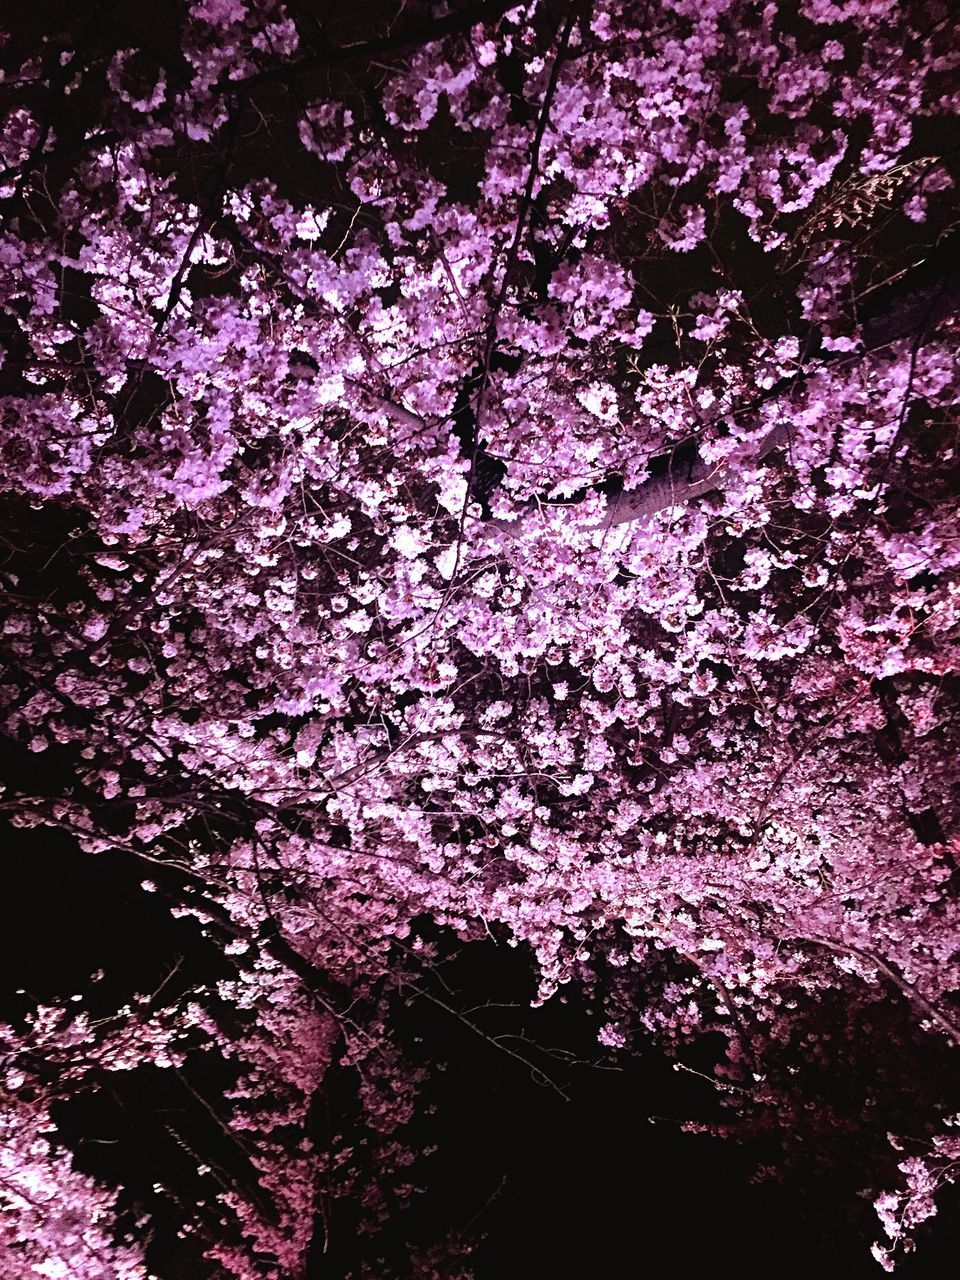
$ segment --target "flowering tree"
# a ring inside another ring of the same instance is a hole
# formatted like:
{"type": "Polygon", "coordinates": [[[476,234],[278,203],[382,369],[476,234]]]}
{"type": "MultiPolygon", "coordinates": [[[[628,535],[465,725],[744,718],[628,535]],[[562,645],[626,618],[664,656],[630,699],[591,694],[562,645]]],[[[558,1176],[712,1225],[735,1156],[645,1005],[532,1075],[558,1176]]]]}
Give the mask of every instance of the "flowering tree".
{"type": "MultiPolygon", "coordinates": [[[[146,1277],[151,1215],[165,1202],[218,1275],[254,1280],[313,1272],[335,1202],[353,1202],[373,1228],[410,1199],[408,1124],[425,1081],[400,1053],[390,1022],[397,993],[422,991],[436,953],[419,920],[466,944],[491,935],[528,953],[543,1003],[572,983],[605,1009],[598,1039],[614,1055],[653,1037],[672,1054],[710,1037],[731,1128],[835,1155],[855,1135],[886,1237],[874,1254],[889,1269],[959,1168],[950,1081],[960,1029],[955,799],[960,535],[955,505],[960,289],[954,192],[960,56],[948,5],[940,0],[709,0],[398,4],[373,16],[260,0],[190,0],[131,28],[108,2],[86,9],[71,28],[24,15],[5,42],[0,234],[5,615],[0,700],[6,735],[33,758],[1,800],[16,827],[59,827],[91,855],[120,854],[217,953],[217,978],[143,993],[108,1011],[80,1001],[21,1003],[1,1033],[7,1095],[0,1186],[10,1242],[1,1275],[146,1277]],[[215,1059],[225,1083],[213,1118],[244,1172],[212,1171],[199,1150],[182,1185],[158,1182],[133,1223],[57,1142],[49,1113],[132,1071],[180,1073],[215,1059]],[[333,1070],[358,1081],[351,1125],[317,1123],[333,1070]]],[[[410,1256],[411,1275],[468,1275],[465,1244],[410,1256]]]]}

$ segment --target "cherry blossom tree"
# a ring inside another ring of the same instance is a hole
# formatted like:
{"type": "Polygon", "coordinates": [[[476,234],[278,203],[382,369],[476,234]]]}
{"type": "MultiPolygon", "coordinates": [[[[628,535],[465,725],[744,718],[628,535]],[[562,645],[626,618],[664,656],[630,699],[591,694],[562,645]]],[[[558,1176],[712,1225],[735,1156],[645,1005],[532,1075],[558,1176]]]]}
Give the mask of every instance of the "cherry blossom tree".
{"type": "MultiPolygon", "coordinates": [[[[431,980],[441,938],[521,947],[546,1003],[569,984],[603,1008],[598,1043],[616,1061],[650,1038],[676,1057],[708,1043],[731,1135],[762,1134],[790,1161],[855,1159],[854,1192],[877,1203],[875,1258],[891,1269],[960,1169],[952,1079],[960,1035],[956,795],[960,527],[956,516],[958,359],[956,148],[960,54],[949,5],[941,0],[707,0],[401,4],[370,13],[265,0],[190,0],[133,20],[112,3],[7,19],[0,182],[4,732],[26,761],[0,802],[15,828],[59,828],[92,857],[120,855],[218,957],[215,979],[139,993],[108,1011],[78,1000],[20,1002],[2,1031],[4,1276],[149,1276],[152,1215],[171,1212],[217,1274],[250,1280],[318,1274],[336,1205],[352,1204],[372,1233],[412,1199],[410,1123],[430,1086],[394,1034],[398,999],[446,1001],[431,980]],[[191,1089],[197,1062],[215,1061],[226,1085],[209,1111],[240,1172],[227,1173],[189,1149],[190,1180],[158,1183],[136,1211],[78,1167],[50,1114],[132,1072],[177,1073],[191,1089]],[[330,1120],[331,1079],[348,1071],[356,1084],[351,1115],[330,1120]]],[[[410,1254],[409,1275],[469,1276],[469,1244],[455,1234],[410,1254]]]]}

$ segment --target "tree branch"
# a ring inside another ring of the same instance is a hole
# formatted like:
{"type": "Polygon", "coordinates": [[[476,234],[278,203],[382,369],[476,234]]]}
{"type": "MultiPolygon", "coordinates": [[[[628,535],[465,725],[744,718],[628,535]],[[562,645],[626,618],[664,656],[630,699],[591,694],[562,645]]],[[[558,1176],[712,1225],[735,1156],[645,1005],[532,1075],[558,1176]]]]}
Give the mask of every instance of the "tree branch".
{"type": "Polygon", "coordinates": [[[855,956],[876,969],[901,991],[904,996],[919,1007],[931,1022],[937,1025],[956,1045],[960,1046],[960,1029],[944,1015],[891,967],[878,957],[857,947],[845,944],[841,944],[819,937],[798,937],[787,940],[798,944],[818,946],[837,954],[855,956]]]}

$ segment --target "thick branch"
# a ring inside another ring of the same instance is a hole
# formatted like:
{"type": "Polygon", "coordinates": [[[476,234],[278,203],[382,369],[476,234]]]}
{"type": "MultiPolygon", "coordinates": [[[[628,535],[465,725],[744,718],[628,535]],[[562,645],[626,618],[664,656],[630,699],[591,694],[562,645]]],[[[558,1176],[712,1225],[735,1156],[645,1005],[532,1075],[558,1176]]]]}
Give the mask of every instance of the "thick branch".
{"type": "Polygon", "coordinates": [[[791,941],[804,945],[818,946],[837,954],[855,956],[874,968],[898,988],[905,997],[919,1007],[929,1020],[940,1028],[952,1041],[955,1045],[960,1045],[960,1029],[889,965],[876,956],[855,946],[841,944],[819,937],[795,937],[791,941]]]}
{"type": "MultiPolygon", "coordinates": [[[[690,469],[671,463],[666,475],[652,478],[634,490],[622,493],[609,503],[604,518],[587,527],[599,530],[635,521],[647,520],[661,511],[682,506],[720,488],[730,466],[730,459],[714,464],[696,461],[690,469]],[[682,470],[687,472],[681,481],[677,473],[682,470]]],[[[864,351],[871,353],[912,335],[917,350],[926,337],[960,311],[960,273],[952,270],[935,284],[908,296],[910,305],[897,314],[897,320],[882,337],[868,335],[864,351]]],[[[737,453],[736,460],[758,463],[788,440],[789,424],[782,420],[764,438],[752,454],[737,453]]],[[[523,532],[542,509],[540,504],[532,502],[523,516],[516,520],[499,519],[489,522],[499,531],[513,538],[523,532]]],[[[805,369],[780,382],[762,397],[737,411],[741,413],[755,410],[762,404],[794,387],[808,375],[805,369]]],[[[857,353],[852,358],[861,358],[863,353],[857,353]]]]}
{"type": "MultiPolygon", "coordinates": [[[[691,468],[686,480],[679,483],[672,473],[651,480],[635,490],[623,493],[609,505],[606,516],[591,527],[598,529],[649,518],[663,510],[682,505],[718,489],[729,469],[728,462],[713,464],[698,462],[691,468]]],[[[749,460],[758,463],[787,440],[787,428],[785,424],[778,424],[764,438],[749,460]]]]}
{"type": "MultiPolygon", "coordinates": [[[[586,527],[591,530],[599,530],[635,521],[647,520],[661,511],[682,506],[699,497],[719,489],[729,469],[727,461],[715,464],[696,462],[682,481],[671,471],[665,476],[653,478],[635,489],[621,494],[610,502],[603,518],[586,527]]],[[[763,459],[786,441],[788,430],[786,424],[779,424],[768,433],[749,459],[756,463],[763,459]]],[[[542,508],[536,506],[518,520],[497,519],[488,523],[510,537],[518,536],[528,528],[528,524],[542,508]]]]}

